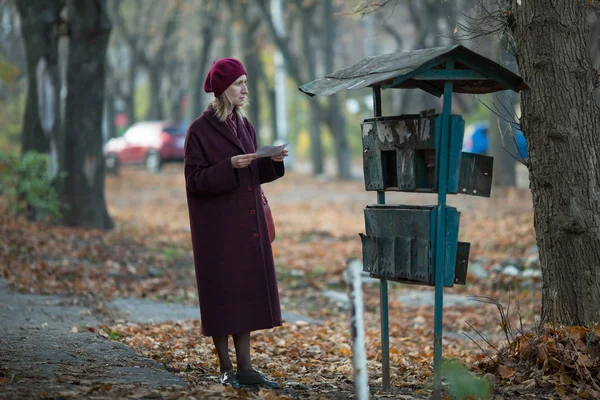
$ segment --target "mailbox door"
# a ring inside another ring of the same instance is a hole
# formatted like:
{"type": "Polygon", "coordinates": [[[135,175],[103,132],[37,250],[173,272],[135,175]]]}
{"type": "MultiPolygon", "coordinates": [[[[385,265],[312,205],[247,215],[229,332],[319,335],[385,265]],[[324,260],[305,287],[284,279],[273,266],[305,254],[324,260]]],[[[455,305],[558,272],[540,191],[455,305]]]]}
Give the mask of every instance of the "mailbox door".
{"type": "Polygon", "coordinates": [[[361,235],[363,246],[363,262],[365,270],[372,274],[394,280],[432,285],[433,275],[431,235],[432,225],[435,221],[435,206],[406,206],[372,205],[365,209],[365,217],[366,235],[361,235]],[[376,261],[372,258],[377,257],[386,261],[376,261]]]}
{"type": "Polygon", "coordinates": [[[458,242],[456,258],[456,263],[454,277],[454,283],[457,284],[463,285],[466,283],[467,271],[470,249],[470,243],[462,242],[458,242]]]}
{"type": "Polygon", "coordinates": [[[463,152],[460,161],[460,175],[458,185],[458,193],[484,197],[490,197],[492,184],[493,170],[493,157],[478,154],[463,152]]]}
{"type": "Polygon", "coordinates": [[[452,286],[454,282],[458,236],[460,214],[454,207],[447,207],[446,212],[446,234],[444,268],[444,286],[452,286]]]}

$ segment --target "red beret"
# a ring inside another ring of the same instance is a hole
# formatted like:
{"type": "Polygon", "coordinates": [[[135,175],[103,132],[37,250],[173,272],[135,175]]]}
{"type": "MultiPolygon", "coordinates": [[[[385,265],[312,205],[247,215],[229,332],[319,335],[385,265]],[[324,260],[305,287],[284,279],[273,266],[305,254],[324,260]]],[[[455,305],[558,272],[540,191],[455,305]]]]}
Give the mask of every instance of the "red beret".
{"type": "Polygon", "coordinates": [[[208,93],[214,92],[216,97],[220,96],[225,90],[241,76],[247,74],[242,64],[239,60],[232,58],[224,58],[214,62],[207,75],[204,84],[204,91],[208,93]]]}

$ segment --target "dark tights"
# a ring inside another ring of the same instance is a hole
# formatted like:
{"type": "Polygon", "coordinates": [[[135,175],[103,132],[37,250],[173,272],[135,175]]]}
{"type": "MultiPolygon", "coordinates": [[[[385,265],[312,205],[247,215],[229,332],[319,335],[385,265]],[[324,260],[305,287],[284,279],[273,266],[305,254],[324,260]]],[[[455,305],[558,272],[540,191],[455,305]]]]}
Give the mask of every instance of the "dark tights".
{"type": "MultiPolygon", "coordinates": [[[[252,371],[252,365],[250,353],[250,332],[232,335],[236,352],[237,369],[239,374],[243,375],[252,371]]],[[[212,337],[219,359],[219,363],[221,372],[232,369],[233,366],[229,356],[228,347],[228,336],[214,336],[212,337]]]]}

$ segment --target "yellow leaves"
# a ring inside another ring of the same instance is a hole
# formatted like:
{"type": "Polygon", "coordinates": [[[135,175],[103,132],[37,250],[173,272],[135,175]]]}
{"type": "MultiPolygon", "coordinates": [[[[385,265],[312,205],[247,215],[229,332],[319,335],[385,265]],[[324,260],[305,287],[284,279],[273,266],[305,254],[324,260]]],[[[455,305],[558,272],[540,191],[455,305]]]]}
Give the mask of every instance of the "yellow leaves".
{"type": "Polygon", "coordinates": [[[344,343],[337,345],[336,348],[335,348],[338,354],[343,357],[351,357],[352,355],[352,350],[350,345],[346,343],[344,343]]]}
{"type": "Polygon", "coordinates": [[[570,326],[565,328],[566,333],[568,334],[571,340],[576,341],[580,340],[585,338],[587,331],[587,329],[581,326],[570,326]]]}

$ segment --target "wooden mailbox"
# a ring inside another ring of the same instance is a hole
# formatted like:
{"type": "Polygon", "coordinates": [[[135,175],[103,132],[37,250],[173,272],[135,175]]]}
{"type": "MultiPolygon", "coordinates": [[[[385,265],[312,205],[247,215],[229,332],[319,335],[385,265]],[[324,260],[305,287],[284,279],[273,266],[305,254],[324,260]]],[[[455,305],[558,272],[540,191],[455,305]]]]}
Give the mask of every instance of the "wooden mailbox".
{"type": "MultiPolygon", "coordinates": [[[[366,234],[360,234],[363,246],[363,270],[374,276],[400,282],[435,285],[435,273],[434,264],[436,243],[435,228],[437,210],[435,206],[381,205],[371,205],[364,209],[366,234]]],[[[465,284],[470,245],[469,243],[458,242],[458,230],[460,214],[454,207],[446,207],[447,234],[445,239],[444,286],[451,286],[455,284],[465,284]]]]}

